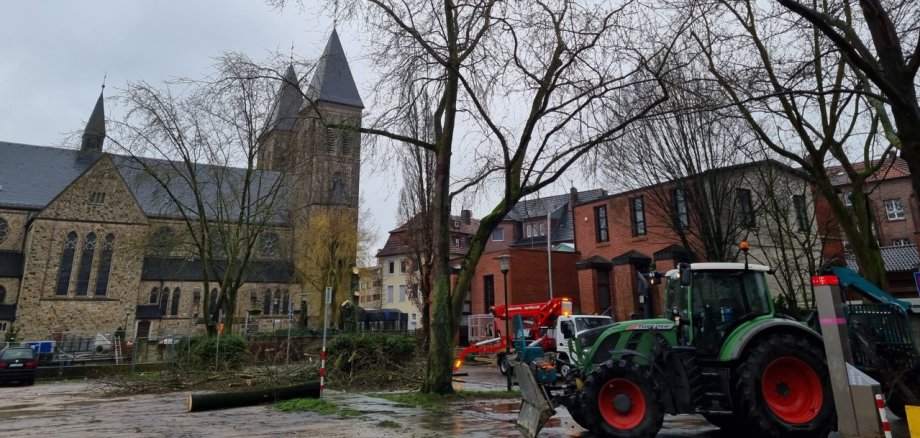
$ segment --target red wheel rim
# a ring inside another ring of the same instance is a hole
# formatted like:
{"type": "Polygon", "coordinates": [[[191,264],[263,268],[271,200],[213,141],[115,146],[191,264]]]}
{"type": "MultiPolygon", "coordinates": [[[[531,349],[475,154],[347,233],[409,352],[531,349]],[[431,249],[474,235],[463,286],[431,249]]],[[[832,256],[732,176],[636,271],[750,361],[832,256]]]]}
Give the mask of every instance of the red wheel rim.
{"type": "Polygon", "coordinates": [[[639,386],[629,380],[621,378],[615,378],[607,382],[601,389],[598,396],[598,406],[600,414],[609,425],[617,429],[627,430],[637,427],[646,415],[646,407],[645,398],[639,386]],[[624,409],[622,405],[619,410],[615,404],[619,395],[622,402],[628,400],[628,408],[624,409]]]}
{"type": "Polygon", "coordinates": [[[762,389],[766,403],[773,413],[783,421],[794,424],[803,424],[812,421],[818,414],[823,403],[823,390],[819,377],[812,367],[801,360],[791,357],[782,357],[772,361],[764,371],[762,379],[762,389]]]}

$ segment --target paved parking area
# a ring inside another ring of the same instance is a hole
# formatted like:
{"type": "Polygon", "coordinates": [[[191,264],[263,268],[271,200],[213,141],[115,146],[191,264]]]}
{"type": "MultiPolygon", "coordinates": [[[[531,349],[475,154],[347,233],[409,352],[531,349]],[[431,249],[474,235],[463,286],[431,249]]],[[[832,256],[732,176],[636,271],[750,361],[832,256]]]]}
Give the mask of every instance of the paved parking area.
{"type": "MultiPolygon", "coordinates": [[[[320,436],[324,438],[351,437],[517,437],[522,435],[513,427],[520,401],[516,398],[468,402],[458,405],[450,412],[431,413],[425,410],[359,394],[329,391],[327,397],[339,405],[358,410],[363,414],[356,418],[340,418],[308,412],[280,412],[265,405],[199,413],[185,413],[185,393],[179,393],[110,398],[97,397],[93,381],[44,383],[29,387],[11,386],[0,387],[0,430],[4,436],[77,437],[87,436],[182,437],[320,436]]],[[[664,438],[688,437],[711,438],[726,436],[698,416],[668,416],[660,436],[664,438]]],[[[470,365],[461,370],[470,374],[457,380],[456,388],[472,390],[500,390],[506,387],[505,381],[496,368],[484,365],[470,365]]],[[[545,438],[586,437],[592,436],[575,424],[564,409],[560,409],[540,435],[545,438]]]]}

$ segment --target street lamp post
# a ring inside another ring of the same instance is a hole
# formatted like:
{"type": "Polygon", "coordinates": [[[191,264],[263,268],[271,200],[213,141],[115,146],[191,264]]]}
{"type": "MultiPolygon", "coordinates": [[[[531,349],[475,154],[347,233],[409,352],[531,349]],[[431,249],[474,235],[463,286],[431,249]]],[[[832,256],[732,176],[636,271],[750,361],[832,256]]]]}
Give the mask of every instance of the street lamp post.
{"type": "MultiPolygon", "coordinates": [[[[500,270],[503,275],[505,314],[505,321],[506,353],[505,357],[506,363],[510,354],[510,344],[514,338],[511,334],[510,328],[509,303],[508,297],[507,274],[510,270],[509,261],[511,256],[507,254],[503,254],[495,258],[500,261],[500,270]]],[[[506,373],[507,383],[507,390],[511,391],[512,387],[510,363],[506,373]]]]}

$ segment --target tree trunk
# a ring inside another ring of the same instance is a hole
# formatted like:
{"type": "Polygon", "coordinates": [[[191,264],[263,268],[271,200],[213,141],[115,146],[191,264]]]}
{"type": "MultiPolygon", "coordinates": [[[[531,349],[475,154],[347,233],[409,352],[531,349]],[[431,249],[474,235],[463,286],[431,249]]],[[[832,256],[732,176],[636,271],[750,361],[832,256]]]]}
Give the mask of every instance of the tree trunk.
{"type": "Polygon", "coordinates": [[[194,412],[257,405],[298,398],[318,398],[320,394],[319,382],[313,382],[294,386],[241,392],[194,394],[188,394],[185,412],[194,412]]]}
{"type": "Polygon", "coordinates": [[[428,355],[426,380],[421,392],[443,394],[452,393],[453,332],[452,328],[450,282],[449,248],[450,238],[450,213],[451,205],[449,197],[450,151],[446,144],[442,144],[438,154],[435,174],[434,219],[434,238],[433,253],[434,271],[433,304],[430,329],[430,341],[428,355]]]}

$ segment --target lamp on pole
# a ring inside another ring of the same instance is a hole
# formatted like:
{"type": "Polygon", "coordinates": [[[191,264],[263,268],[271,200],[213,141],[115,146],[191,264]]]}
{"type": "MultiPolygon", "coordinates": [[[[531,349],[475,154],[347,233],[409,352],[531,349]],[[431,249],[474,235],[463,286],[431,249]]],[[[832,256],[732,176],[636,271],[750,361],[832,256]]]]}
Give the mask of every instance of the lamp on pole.
{"type": "MultiPolygon", "coordinates": [[[[505,318],[506,356],[506,361],[510,354],[510,344],[514,338],[511,333],[510,328],[509,305],[507,279],[507,274],[510,269],[510,265],[509,261],[511,257],[509,254],[503,254],[495,258],[500,261],[500,270],[503,275],[504,296],[505,312],[505,318]]],[[[507,390],[512,391],[511,373],[510,367],[506,373],[507,381],[507,390]]]]}

